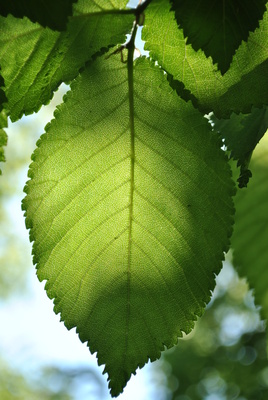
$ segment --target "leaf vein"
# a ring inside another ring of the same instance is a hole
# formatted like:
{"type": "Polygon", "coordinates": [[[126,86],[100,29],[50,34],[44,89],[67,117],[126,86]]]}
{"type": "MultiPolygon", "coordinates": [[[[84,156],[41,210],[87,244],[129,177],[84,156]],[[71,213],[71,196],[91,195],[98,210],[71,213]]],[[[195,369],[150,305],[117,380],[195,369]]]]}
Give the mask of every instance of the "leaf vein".
{"type": "MultiPolygon", "coordinates": [[[[169,293],[171,294],[174,301],[177,305],[177,301],[169,286],[168,285],[164,275],[157,266],[154,262],[149,254],[140,246],[138,244],[135,240],[133,243],[137,246],[142,253],[147,257],[157,272],[161,277],[169,293]]],[[[189,290],[197,302],[197,299],[192,291],[191,287],[189,285],[187,277],[186,277],[183,269],[179,264],[178,262],[167,249],[162,243],[161,246],[165,249],[175,262],[175,263],[179,268],[182,272],[184,276],[189,290]]],[[[164,314],[162,317],[165,323],[165,325],[168,325],[168,321],[164,318],[164,314]]],[[[156,240],[158,244],[160,243],[158,239],[153,235],[152,235],[155,240],[156,240]]],[[[186,321],[187,319],[186,315],[183,309],[181,310],[184,314],[186,321]]],[[[146,231],[148,231],[140,224],[138,225],[141,227],[146,231]]],[[[161,314],[162,309],[158,312],[161,314]]]]}
{"type": "Polygon", "coordinates": [[[182,239],[191,252],[195,255],[195,259],[197,266],[198,264],[208,278],[208,274],[207,272],[203,266],[199,261],[199,256],[195,254],[187,239],[184,237],[183,233],[178,230],[178,229],[168,217],[154,204],[147,198],[144,196],[136,189],[136,193],[153,208],[170,224],[182,239]]]}
{"type": "MultiPolygon", "coordinates": [[[[179,264],[175,257],[172,254],[166,246],[165,244],[164,244],[150,231],[139,221],[136,219],[134,219],[134,222],[142,228],[150,236],[157,242],[157,244],[161,246],[165,251],[173,260],[178,267],[182,272],[185,278],[187,285],[189,289],[192,294],[193,298],[195,298],[197,302],[199,302],[198,301],[194,293],[191,288],[190,283],[189,285],[188,279],[185,273],[183,266],[179,264]]],[[[196,281],[198,285],[202,290],[203,292],[203,288],[202,287],[198,281],[196,281]]]]}
{"type": "MultiPolygon", "coordinates": [[[[112,214],[103,221],[88,234],[79,244],[75,249],[72,254],[68,261],[56,277],[54,281],[53,280],[53,285],[55,284],[64,271],[69,265],[71,261],[76,255],[79,250],[90,237],[92,234],[96,232],[96,229],[98,229],[102,226],[110,219],[124,211],[124,210],[128,208],[128,205],[127,205],[112,214]]],[[[115,237],[114,237],[103,247],[102,248],[90,263],[87,271],[85,275],[86,276],[87,274],[93,266],[105,251],[120,237],[121,237],[123,233],[127,231],[128,227],[126,227],[115,237]]],[[[56,246],[55,246],[48,259],[48,262],[50,257],[54,251],[60,243],[59,241],[56,246]]]]}
{"type": "MultiPolygon", "coordinates": [[[[61,238],[61,240],[57,243],[59,244],[62,239],[72,230],[76,227],[77,224],[81,222],[84,217],[86,216],[102,203],[105,200],[114,193],[121,188],[126,184],[129,183],[129,178],[118,185],[110,191],[107,193],[91,207],[86,209],[86,210],[77,221],[73,224],[71,228],[65,232],[65,233],[61,238]]],[[[71,199],[71,201],[65,205],[63,209],[51,220],[51,224],[47,230],[46,236],[44,237],[40,243],[41,244],[45,241],[47,237],[48,237],[52,227],[54,220],[59,217],[62,212],[69,206],[71,202],[73,202],[75,198],[76,198],[86,189],[90,186],[91,182],[89,184],[84,187],[81,191],[77,193],[75,197],[71,199]]]]}

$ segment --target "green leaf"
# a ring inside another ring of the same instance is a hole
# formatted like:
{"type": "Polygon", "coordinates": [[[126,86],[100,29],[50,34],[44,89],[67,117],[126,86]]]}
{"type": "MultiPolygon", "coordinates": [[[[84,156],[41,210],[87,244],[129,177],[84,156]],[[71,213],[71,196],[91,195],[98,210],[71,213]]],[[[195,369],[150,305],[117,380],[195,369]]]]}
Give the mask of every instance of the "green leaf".
{"type": "Polygon", "coordinates": [[[197,315],[201,315],[215,285],[215,274],[220,271],[223,252],[227,250],[231,232],[233,208],[232,197],[234,189],[229,166],[217,136],[211,132],[207,122],[191,104],[183,101],[172,91],[162,71],[146,58],[138,59],[132,70],[132,60],[122,64],[120,54],[113,54],[108,58],[104,56],[89,64],[76,81],[38,143],[29,172],[30,179],[25,189],[27,195],[22,205],[26,212],[26,224],[29,229],[39,280],[47,280],[46,287],[48,296],[55,299],[55,312],[59,313],[67,328],[76,327],[82,341],[87,342],[92,353],[97,352],[99,364],[104,364],[109,377],[112,396],[118,395],[137,368],[143,366],[147,361],[159,358],[164,346],[171,347],[184,332],[190,333],[197,315]]]}
{"type": "Polygon", "coordinates": [[[260,109],[254,107],[250,114],[232,114],[229,119],[218,119],[213,116],[211,118],[214,124],[214,128],[221,136],[224,140],[224,143],[232,154],[230,154],[233,159],[238,161],[238,166],[241,166],[241,174],[239,179],[241,188],[247,185],[250,174],[247,173],[248,167],[252,152],[268,128],[268,107],[264,107],[260,109]]]}
{"type": "Polygon", "coordinates": [[[183,83],[185,88],[191,92],[189,99],[196,98],[195,104],[204,114],[213,111],[218,118],[228,118],[232,111],[250,113],[252,106],[260,107],[264,104],[268,105],[268,91],[264,89],[268,86],[268,76],[267,72],[268,62],[268,12],[266,11],[258,29],[250,33],[247,42],[242,42],[235,54],[230,68],[223,76],[216,69],[211,57],[207,58],[202,50],[196,51],[187,43],[182,30],[178,28],[174,12],[170,11],[170,4],[165,0],[154,0],[146,10],[145,24],[142,32],[143,40],[145,40],[145,49],[150,51],[150,56],[159,63],[162,68],[172,75],[173,79],[183,83]]]}
{"type": "Polygon", "coordinates": [[[47,26],[52,29],[57,30],[62,30],[66,29],[66,27],[68,16],[72,15],[72,4],[78,0],[43,0],[39,1],[33,0],[5,0],[0,3],[0,15],[4,16],[6,17],[9,13],[18,18],[26,16],[33,22],[38,22],[40,25],[47,26]]]}
{"type": "MultiPolygon", "coordinates": [[[[4,110],[3,109],[1,113],[0,111],[0,162],[4,162],[5,160],[4,149],[3,147],[7,145],[7,135],[3,128],[7,127],[7,117],[4,110]]],[[[2,173],[1,168],[0,170],[0,176],[2,173]]]]}
{"type": "Polygon", "coordinates": [[[242,276],[246,277],[250,285],[254,290],[256,304],[261,306],[261,313],[263,318],[268,319],[268,295],[267,288],[268,270],[267,266],[268,252],[268,248],[267,244],[268,238],[268,187],[267,183],[268,165],[267,159],[268,155],[268,137],[266,134],[262,139],[254,151],[250,165],[253,175],[248,185],[247,189],[238,190],[235,200],[236,209],[235,226],[232,242],[234,264],[242,276]]]}
{"type": "Polygon", "coordinates": [[[179,26],[183,29],[184,35],[187,39],[187,43],[191,44],[195,51],[202,49],[207,57],[211,56],[214,63],[218,63],[218,69],[224,74],[228,70],[235,52],[240,45],[242,41],[247,41],[248,37],[250,31],[254,31],[259,25],[259,21],[262,17],[266,9],[266,0],[230,0],[219,1],[212,3],[211,0],[171,0],[172,6],[179,26]]]}
{"type": "Polygon", "coordinates": [[[5,107],[9,113],[12,121],[19,119],[23,113],[28,114],[38,111],[43,104],[47,104],[52,97],[54,92],[62,82],[69,82],[76,77],[79,71],[92,56],[101,49],[105,51],[109,46],[125,42],[125,34],[131,30],[133,22],[133,15],[126,14],[126,10],[115,8],[120,4],[122,8],[128,1],[124,0],[111,3],[105,0],[85,1],[80,0],[74,8],[74,15],[70,20],[66,32],[56,32],[33,23],[26,19],[18,20],[11,16],[7,18],[0,18],[0,62],[5,83],[8,103],[5,107]]]}
{"type": "MultiPolygon", "coordinates": [[[[4,80],[2,76],[1,75],[0,73],[0,112],[2,111],[3,107],[3,103],[7,101],[4,90],[4,80]]],[[[1,67],[0,70],[1,72],[1,67]]]]}

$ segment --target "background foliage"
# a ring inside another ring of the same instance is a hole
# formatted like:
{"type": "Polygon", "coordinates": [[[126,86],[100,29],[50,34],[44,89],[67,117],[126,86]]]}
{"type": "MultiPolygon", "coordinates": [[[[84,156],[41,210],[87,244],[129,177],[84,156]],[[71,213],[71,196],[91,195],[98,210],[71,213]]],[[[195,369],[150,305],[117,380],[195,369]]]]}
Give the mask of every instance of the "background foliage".
{"type": "MultiPolygon", "coordinates": [[[[215,285],[214,278],[219,271],[224,254],[230,247],[234,210],[233,201],[235,181],[240,189],[234,199],[236,211],[234,233],[231,244],[236,268],[252,287],[263,318],[267,318],[266,269],[266,231],[267,187],[265,183],[267,156],[266,132],[267,128],[267,33],[268,21],[267,2],[262,0],[251,2],[223,2],[223,8],[209,7],[208,1],[188,2],[180,0],[146,0],[133,9],[126,8],[127,1],[82,0],[75,2],[54,2],[51,17],[45,4],[27,6],[15,2],[0,8],[0,58],[1,74],[0,161],[5,159],[3,149],[7,142],[5,130],[8,117],[13,121],[39,110],[42,104],[48,103],[61,83],[71,83],[71,88],[38,142],[32,157],[23,203],[39,279],[46,280],[46,291],[68,329],[76,327],[79,336],[98,357],[99,364],[105,364],[112,396],[118,396],[134,371],[149,360],[154,361],[165,347],[172,347],[183,333],[191,330],[197,317],[202,315],[215,285]],[[150,58],[133,59],[138,24],[144,24],[142,35],[150,58]],[[131,34],[124,45],[126,34],[131,34]]],[[[217,363],[224,351],[219,345],[214,351],[218,356],[211,379],[197,374],[194,379],[201,379],[198,390],[193,389],[192,395],[205,395],[206,379],[228,381],[226,373],[217,363]]],[[[232,354],[258,354],[254,344],[234,349],[232,354]]],[[[252,392],[258,397],[266,387],[265,378],[262,391],[254,381],[252,392]]],[[[8,296],[10,279],[6,273],[2,281],[8,296]]],[[[185,351],[195,357],[192,345],[185,344],[185,351]]],[[[246,390],[237,384],[237,396],[246,390]]],[[[7,235],[3,248],[7,249],[10,242],[7,235]]],[[[224,384],[225,395],[230,389],[224,384]]],[[[257,368],[265,369],[261,361],[257,368]]],[[[188,396],[186,386],[183,396],[188,396]]]]}

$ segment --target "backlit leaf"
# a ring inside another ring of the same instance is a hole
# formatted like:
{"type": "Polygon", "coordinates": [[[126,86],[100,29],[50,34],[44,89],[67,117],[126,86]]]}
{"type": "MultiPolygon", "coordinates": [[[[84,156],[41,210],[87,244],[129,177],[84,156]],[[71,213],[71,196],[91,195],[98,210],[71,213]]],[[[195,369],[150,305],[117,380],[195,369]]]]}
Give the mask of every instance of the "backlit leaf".
{"type": "Polygon", "coordinates": [[[31,163],[23,207],[26,211],[26,222],[33,245],[34,262],[37,266],[39,280],[47,280],[46,287],[48,296],[54,299],[55,309],[69,330],[75,326],[82,342],[87,342],[92,353],[97,352],[98,364],[104,364],[109,377],[111,393],[114,397],[121,392],[132,374],[149,360],[158,359],[163,348],[173,346],[182,332],[190,333],[197,315],[201,315],[215,285],[215,274],[220,271],[223,252],[227,250],[231,231],[233,208],[232,197],[234,189],[228,164],[218,138],[211,130],[206,121],[192,105],[181,100],[171,89],[161,70],[144,58],[136,60],[132,76],[132,64],[122,63],[120,54],[113,54],[108,58],[103,56],[90,63],[74,83],[39,142],[31,163]]]}
{"type": "MultiPolygon", "coordinates": [[[[4,148],[7,144],[7,135],[4,129],[2,129],[7,127],[7,118],[4,110],[3,109],[1,113],[0,111],[0,162],[4,162],[5,161],[4,148]]],[[[0,175],[2,173],[0,168],[0,175]]]]}
{"type": "Polygon", "coordinates": [[[126,34],[131,30],[133,22],[133,15],[124,14],[121,9],[127,4],[127,0],[122,0],[112,3],[105,0],[86,1],[80,0],[74,7],[74,15],[70,20],[67,27],[67,31],[61,32],[56,32],[33,23],[26,18],[22,19],[16,19],[11,15],[6,18],[0,17],[0,63],[5,83],[8,103],[5,107],[10,114],[12,121],[19,119],[23,113],[28,114],[38,111],[42,104],[47,104],[52,97],[54,92],[62,82],[69,82],[76,77],[79,71],[92,56],[100,50],[105,51],[109,46],[124,43],[126,34]]]}
{"type": "Polygon", "coordinates": [[[268,85],[268,12],[266,11],[256,30],[250,33],[247,42],[243,42],[236,52],[229,70],[222,76],[214,64],[211,57],[207,58],[202,49],[196,52],[184,37],[183,30],[178,28],[174,12],[170,11],[170,3],[165,0],[154,0],[146,10],[145,24],[143,30],[143,38],[145,42],[145,49],[150,51],[150,56],[154,59],[176,80],[183,83],[186,89],[191,92],[187,99],[195,99],[194,103],[202,112],[207,113],[213,111],[218,118],[228,118],[232,111],[249,113],[253,105],[260,107],[264,104],[268,105],[268,93],[266,89],[268,85]]]}
{"type": "Polygon", "coordinates": [[[236,210],[235,225],[234,233],[232,239],[232,247],[234,251],[234,263],[241,275],[247,278],[250,285],[254,290],[256,304],[261,306],[261,313],[263,318],[268,319],[268,293],[267,289],[268,271],[268,248],[267,244],[268,240],[268,187],[267,183],[268,167],[268,138],[266,134],[262,139],[254,151],[250,166],[253,175],[249,182],[247,189],[242,189],[238,191],[235,199],[236,210]]]}
{"type": "Polygon", "coordinates": [[[250,31],[254,31],[259,25],[259,21],[262,17],[266,9],[266,0],[230,0],[219,0],[215,2],[211,2],[211,0],[171,0],[172,8],[175,12],[176,19],[180,27],[183,29],[184,35],[187,39],[187,43],[190,43],[195,51],[202,49],[207,57],[211,56],[213,60],[217,65],[222,74],[226,72],[231,64],[232,58],[242,41],[247,41],[248,37],[250,31]]]}
{"type": "Polygon", "coordinates": [[[27,16],[31,21],[36,22],[46,27],[47,26],[53,29],[58,30],[62,30],[66,29],[66,27],[68,16],[72,15],[72,4],[78,0],[10,0],[2,0],[0,4],[0,15],[5,16],[11,14],[17,18],[21,18],[27,16]]]}
{"type": "Polygon", "coordinates": [[[250,114],[232,114],[229,119],[218,119],[212,116],[212,120],[214,124],[214,128],[221,136],[224,140],[224,142],[231,154],[231,156],[234,160],[238,160],[238,164],[241,168],[241,174],[239,179],[240,183],[240,187],[246,186],[248,182],[247,177],[251,177],[251,173],[247,172],[249,163],[251,158],[251,155],[257,144],[268,129],[268,110],[267,106],[262,108],[254,108],[250,114]]]}
{"type": "MultiPolygon", "coordinates": [[[[7,101],[4,90],[4,80],[2,76],[1,75],[0,73],[0,112],[2,111],[3,107],[3,103],[7,101]]],[[[1,73],[1,69],[0,67],[0,71],[1,73]]]]}

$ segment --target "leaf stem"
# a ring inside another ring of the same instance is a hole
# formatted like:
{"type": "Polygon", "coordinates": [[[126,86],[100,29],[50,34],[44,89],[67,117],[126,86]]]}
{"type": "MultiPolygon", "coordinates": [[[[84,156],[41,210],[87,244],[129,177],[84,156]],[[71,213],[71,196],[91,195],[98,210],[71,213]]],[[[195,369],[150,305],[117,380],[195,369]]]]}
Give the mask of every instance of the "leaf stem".
{"type": "Polygon", "coordinates": [[[146,0],[144,1],[139,5],[138,6],[135,10],[135,13],[138,20],[139,17],[144,11],[151,2],[153,0],[146,0]]]}
{"type": "Polygon", "coordinates": [[[72,16],[71,18],[74,19],[83,18],[93,16],[112,15],[112,14],[119,15],[128,15],[133,14],[136,16],[136,20],[137,20],[151,2],[153,0],[146,0],[143,2],[135,8],[119,9],[110,9],[86,13],[76,13],[78,14],[72,16]]]}

